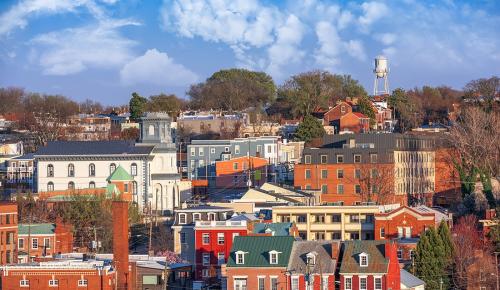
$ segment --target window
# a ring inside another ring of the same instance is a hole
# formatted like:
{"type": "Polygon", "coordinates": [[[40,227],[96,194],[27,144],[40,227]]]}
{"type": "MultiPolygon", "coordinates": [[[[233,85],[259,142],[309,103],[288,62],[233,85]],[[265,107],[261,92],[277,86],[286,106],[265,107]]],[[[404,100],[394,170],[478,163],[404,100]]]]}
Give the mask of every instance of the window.
{"type": "Polygon", "coordinates": [[[413,250],[409,250],[409,255],[411,260],[412,258],[412,261],[415,257],[415,251],[413,250]]]}
{"type": "Polygon", "coordinates": [[[337,163],[344,163],[344,156],[342,155],[338,155],[336,156],[337,160],[337,163]]]}
{"type": "Polygon", "coordinates": [[[202,262],[203,266],[207,266],[210,265],[210,253],[203,253],[202,260],[202,262]]]}
{"type": "Polygon", "coordinates": [[[229,147],[225,147],[224,150],[225,152],[229,152],[229,147]]]}
{"type": "Polygon", "coordinates": [[[95,182],[91,181],[90,183],[89,181],[89,188],[94,189],[96,187],[95,182]]]}
{"type": "Polygon", "coordinates": [[[270,251],[269,254],[270,264],[278,264],[278,252],[274,251],[270,251]]]}
{"type": "Polygon", "coordinates": [[[50,238],[44,238],[44,248],[46,249],[50,249],[51,247],[50,242],[50,238]]]}
{"type": "Polygon", "coordinates": [[[382,278],[380,277],[375,277],[373,282],[374,286],[373,288],[376,290],[382,290],[382,278]]]}
{"type": "Polygon", "coordinates": [[[202,242],[205,246],[206,245],[210,244],[210,234],[208,233],[203,233],[202,236],[202,242]]]}
{"type": "Polygon", "coordinates": [[[360,179],[361,177],[361,170],[359,169],[355,169],[355,173],[354,176],[356,179],[360,179]]]}
{"type": "Polygon", "coordinates": [[[234,278],[234,290],[247,290],[247,279],[245,278],[234,278]]]}
{"type": "Polygon", "coordinates": [[[180,243],[182,244],[186,244],[186,233],[182,232],[180,234],[180,243]]]}
{"type": "Polygon", "coordinates": [[[148,135],[153,136],[155,133],[155,127],[153,125],[149,125],[148,130],[148,135]]]}
{"type": "Polygon", "coordinates": [[[268,145],[270,146],[267,146],[267,153],[272,153],[272,146],[268,145]]]}
{"type": "Polygon", "coordinates": [[[321,164],[326,164],[328,160],[328,156],[326,155],[321,155],[321,164]]]}
{"type": "Polygon", "coordinates": [[[80,280],[78,280],[78,285],[79,287],[83,287],[88,285],[88,280],[84,279],[80,280]]]}
{"type": "Polygon", "coordinates": [[[278,290],[278,278],[276,277],[271,277],[270,281],[271,283],[271,290],[278,290]]]}
{"type": "Polygon", "coordinates": [[[20,249],[24,249],[24,238],[19,238],[18,241],[18,248],[20,249]]]}
{"type": "Polygon", "coordinates": [[[57,287],[58,285],[58,280],[49,280],[49,287],[57,287]]]}
{"type": "Polygon", "coordinates": [[[240,146],[239,145],[235,145],[235,154],[239,154],[240,152],[240,146]]]}
{"type": "Polygon", "coordinates": [[[365,277],[360,277],[360,290],[366,290],[367,288],[367,278],[365,277]]]}
{"type": "Polygon", "coordinates": [[[75,175],[75,171],[74,166],[73,164],[69,164],[68,167],[68,177],[74,177],[75,175]]]}
{"type": "Polygon", "coordinates": [[[337,193],[340,194],[344,194],[344,185],[342,184],[338,184],[337,187],[337,193]]]}
{"type": "Polygon", "coordinates": [[[257,145],[256,148],[256,152],[259,153],[261,152],[261,145],[257,145]]]}
{"type": "Polygon", "coordinates": [[[23,279],[24,280],[20,280],[20,287],[29,287],[29,280],[23,279]]]}
{"type": "Polygon", "coordinates": [[[355,154],[354,157],[354,163],[361,163],[361,155],[357,154],[355,154]]]}
{"type": "Polygon", "coordinates": [[[193,148],[190,148],[190,154],[191,156],[195,156],[195,150],[197,149],[193,148]]]}
{"type": "Polygon", "coordinates": [[[381,238],[385,238],[385,229],[386,228],[382,227],[380,229],[380,236],[381,238]]]}
{"type": "Polygon", "coordinates": [[[48,164],[47,167],[47,177],[54,177],[54,166],[52,164],[48,164]]]}
{"type": "Polygon", "coordinates": [[[400,260],[404,259],[403,258],[403,253],[401,249],[398,249],[397,252],[397,258],[400,260]]]}
{"type": "Polygon", "coordinates": [[[90,165],[89,163],[89,175],[90,177],[95,176],[95,164],[91,163],[90,165]]]}
{"type": "Polygon", "coordinates": [[[332,223],[340,223],[341,221],[341,214],[332,214],[331,219],[332,219],[332,223]]]}
{"type": "Polygon", "coordinates": [[[371,178],[377,178],[378,176],[378,170],[376,168],[372,168],[371,171],[371,178]]]}
{"type": "Polygon", "coordinates": [[[217,236],[218,245],[222,245],[226,242],[225,241],[224,233],[218,233],[217,236]]]}
{"type": "Polygon", "coordinates": [[[405,238],[411,238],[411,227],[405,227],[405,238]]]}
{"type": "Polygon", "coordinates": [[[186,214],[184,213],[179,213],[179,224],[185,224],[187,223],[186,214]]]}
{"type": "Polygon", "coordinates": [[[137,183],[138,182],[134,181],[132,183],[132,191],[135,196],[138,192],[138,188],[137,183]]]}
{"type": "Polygon", "coordinates": [[[225,263],[225,256],[224,252],[219,252],[218,255],[218,265],[221,265],[225,263]]]}
{"type": "Polygon", "coordinates": [[[337,178],[341,179],[342,178],[344,177],[344,173],[343,169],[338,169],[337,172],[337,178]]]}
{"type": "Polygon", "coordinates": [[[48,182],[47,187],[47,191],[54,191],[54,183],[52,182],[48,182]]]}
{"type": "Polygon", "coordinates": [[[370,154],[370,162],[373,163],[377,163],[378,157],[378,155],[376,154],[370,154]]]}
{"type": "Polygon", "coordinates": [[[311,177],[311,170],[310,169],[306,169],[305,172],[305,177],[306,179],[310,179],[311,177]]]}
{"type": "Polygon", "coordinates": [[[291,284],[291,290],[299,290],[299,277],[292,277],[291,284]]]}
{"type": "Polygon", "coordinates": [[[202,147],[200,147],[198,151],[199,152],[199,156],[204,156],[204,148],[202,147]]]}
{"type": "Polygon", "coordinates": [[[368,255],[366,253],[362,253],[359,255],[360,261],[360,266],[363,267],[367,267],[368,265],[368,255]]]}
{"type": "Polygon", "coordinates": [[[38,249],[38,238],[32,238],[32,247],[30,248],[34,249],[38,249]]]}
{"type": "Polygon", "coordinates": [[[305,154],[304,159],[305,164],[311,164],[311,155],[306,155],[305,154]]]}
{"type": "Polygon", "coordinates": [[[209,269],[202,269],[202,277],[207,278],[205,277],[210,277],[210,274],[209,269]]]}
{"type": "Polygon", "coordinates": [[[68,189],[73,190],[75,189],[75,185],[74,182],[70,181],[68,184],[68,189]]]}
{"type": "Polygon", "coordinates": [[[344,285],[345,283],[344,288],[346,290],[352,290],[352,277],[345,277],[344,280],[344,285]]]}
{"type": "MultiPolygon", "coordinates": [[[[265,277],[258,277],[258,289],[261,290],[265,290],[265,277]]],[[[297,288],[298,286],[298,279],[297,281],[297,288]]],[[[293,285],[293,279],[292,281],[292,285],[293,285]]],[[[292,286],[292,290],[293,290],[293,286],[292,286]]],[[[298,288],[295,289],[298,290],[298,288]]]]}
{"type": "Polygon", "coordinates": [[[355,187],[355,193],[357,194],[361,194],[361,186],[358,184],[356,184],[355,187]]]}
{"type": "Polygon", "coordinates": [[[236,264],[244,264],[244,252],[239,251],[237,252],[236,253],[236,264]]]}
{"type": "Polygon", "coordinates": [[[322,290],[327,290],[329,289],[328,284],[328,276],[323,276],[322,279],[322,290]]]}
{"type": "Polygon", "coordinates": [[[326,169],[322,169],[321,172],[321,178],[323,179],[327,179],[328,177],[328,170],[326,169]]]}
{"type": "Polygon", "coordinates": [[[359,217],[359,215],[355,214],[351,214],[349,217],[351,223],[358,223],[360,222],[359,217]]]}
{"type": "Polygon", "coordinates": [[[133,176],[137,176],[137,165],[136,163],[132,163],[131,166],[131,175],[133,176]]]}
{"type": "Polygon", "coordinates": [[[110,171],[110,176],[116,169],[116,164],[112,163],[111,163],[109,167],[110,171]]]}
{"type": "Polygon", "coordinates": [[[401,227],[397,227],[398,233],[398,238],[402,238],[403,236],[403,228],[401,227]]]}
{"type": "Polygon", "coordinates": [[[324,184],[321,186],[321,193],[323,194],[327,194],[328,192],[328,185],[324,184]]]}
{"type": "Polygon", "coordinates": [[[211,154],[215,154],[215,148],[211,148],[210,150],[211,154]]]}
{"type": "Polygon", "coordinates": [[[193,213],[193,221],[200,221],[201,219],[201,214],[199,213],[193,213]]]}
{"type": "Polygon", "coordinates": [[[235,162],[233,164],[233,170],[238,170],[238,164],[239,163],[235,162]]]}
{"type": "Polygon", "coordinates": [[[211,221],[215,221],[216,219],[216,214],[214,213],[208,213],[208,220],[211,221]]]}

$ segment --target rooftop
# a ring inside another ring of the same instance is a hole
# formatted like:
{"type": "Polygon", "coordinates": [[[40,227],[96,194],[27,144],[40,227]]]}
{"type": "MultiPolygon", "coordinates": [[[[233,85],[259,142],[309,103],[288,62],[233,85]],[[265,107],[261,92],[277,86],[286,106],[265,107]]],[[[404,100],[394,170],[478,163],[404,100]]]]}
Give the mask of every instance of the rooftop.
{"type": "Polygon", "coordinates": [[[293,223],[256,223],[255,225],[254,223],[253,233],[256,234],[262,234],[267,233],[271,231],[273,236],[290,236],[291,232],[290,231],[293,225],[293,223]]]}
{"type": "Polygon", "coordinates": [[[236,236],[234,240],[230,256],[228,260],[227,267],[287,267],[292,249],[294,240],[294,238],[289,236],[236,236]],[[269,257],[269,251],[278,251],[278,264],[270,264],[269,257]],[[244,252],[244,264],[237,264],[235,260],[237,251],[241,251],[244,252]]]}
{"type": "Polygon", "coordinates": [[[36,157],[43,156],[65,156],[70,155],[74,156],[83,155],[121,155],[125,154],[138,155],[149,155],[153,149],[153,146],[135,146],[135,143],[130,141],[50,141],[46,146],[39,148],[35,155],[36,157]]]}
{"type": "Polygon", "coordinates": [[[388,269],[389,261],[385,256],[385,247],[386,241],[364,240],[356,240],[352,241],[346,241],[343,243],[344,251],[343,249],[342,261],[340,269],[340,274],[359,273],[378,273],[382,274],[387,273],[388,269]],[[368,253],[368,267],[360,267],[359,256],[362,253],[368,253]]]}
{"type": "Polygon", "coordinates": [[[55,234],[55,224],[49,223],[42,223],[38,224],[18,224],[18,235],[29,235],[27,234],[36,235],[51,235],[55,234]]]}

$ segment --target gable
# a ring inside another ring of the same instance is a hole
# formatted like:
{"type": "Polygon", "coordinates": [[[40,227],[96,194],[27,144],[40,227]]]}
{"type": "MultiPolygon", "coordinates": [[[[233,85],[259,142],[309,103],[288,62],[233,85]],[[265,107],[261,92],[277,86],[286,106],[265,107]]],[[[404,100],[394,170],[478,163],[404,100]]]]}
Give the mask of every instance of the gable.
{"type": "Polygon", "coordinates": [[[401,215],[406,214],[411,216],[417,219],[418,220],[434,220],[435,218],[433,214],[422,214],[410,208],[406,207],[402,207],[400,208],[395,210],[391,212],[382,214],[376,214],[375,217],[376,220],[391,220],[401,215]]]}

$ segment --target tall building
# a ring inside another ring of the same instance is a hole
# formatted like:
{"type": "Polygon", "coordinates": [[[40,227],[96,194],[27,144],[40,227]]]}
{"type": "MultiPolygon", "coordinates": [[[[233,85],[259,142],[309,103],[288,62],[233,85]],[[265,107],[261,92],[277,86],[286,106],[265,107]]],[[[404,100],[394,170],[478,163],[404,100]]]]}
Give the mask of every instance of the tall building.
{"type": "Polygon", "coordinates": [[[139,142],[121,141],[54,141],[39,149],[35,154],[35,159],[37,163],[37,182],[38,192],[91,188],[106,187],[108,177],[120,166],[130,173],[133,178],[132,187],[132,200],[142,209],[149,207],[164,214],[168,214],[181,204],[181,197],[179,188],[180,176],[177,170],[175,145],[172,141],[170,125],[170,117],[165,113],[147,113],[140,119],[140,137],[139,142]]]}
{"type": "Polygon", "coordinates": [[[17,262],[17,248],[16,246],[18,230],[18,212],[17,203],[13,202],[1,201],[0,204],[0,265],[15,263],[17,262]]]}

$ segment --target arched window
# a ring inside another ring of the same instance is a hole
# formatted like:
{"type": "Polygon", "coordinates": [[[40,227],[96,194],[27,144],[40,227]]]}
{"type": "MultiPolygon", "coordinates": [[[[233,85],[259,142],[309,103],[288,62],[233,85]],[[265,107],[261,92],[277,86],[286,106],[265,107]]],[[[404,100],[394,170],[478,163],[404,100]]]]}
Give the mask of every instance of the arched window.
{"type": "Polygon", "coordinates": [[[132,192],[135,196],[138,192],[138,188],[137,183],[138,182],[134,181],[132,183],[132,192]]]}
{"type": "Polygon", "coordinates": [[[89,184],[89,188],[94,189],[96,187],[95,182],[91,181],[89,184]]]}
{"type": "Polygon", "coordinates": [[[75,189],[75,185],[74,182],[70,181],[68,184],[68,189],[72,190],[75,189]]]}
{"type": "Polygon", "coordinates": [[[149,125],[148,130],[148,135],[152,136],[155,135],[155,129],[154,125],[149,125]]]}
{"type": "Polygon", "coordinates": [[[68,177],[74,177],[75,175],[75,171],[74,166],[73,164],[69,164],[68,167],[68,177]]]}
{"type": "Polygon", "coordinates": [[[49,192],[54,191],[54,183],[52,182],[48,182],[47,187],[47,191],[49,192]]]}
{"type": "Polygon", "coordinates": [[[109,168],[110,170],[110,176],[116,169],[116,164],[115,163],[111,163],[109,168]]]}
{"type": "Polygon", "coordinates": [[[90,165],[89,163],[89,176],[95,176],[95,164],[91,163],[90,165]]]}
{"type": "Polygon", "coordinates": [[[54,177],[54,166],[52,164],[48,164],[47,167],[47,177],[54,177]]]}
{"type": "Polygon", "coordinates": [[[137,176],[137,165],[136,163],[132,163],[131,166],[131,175],[133,176],[137,176]]]}

